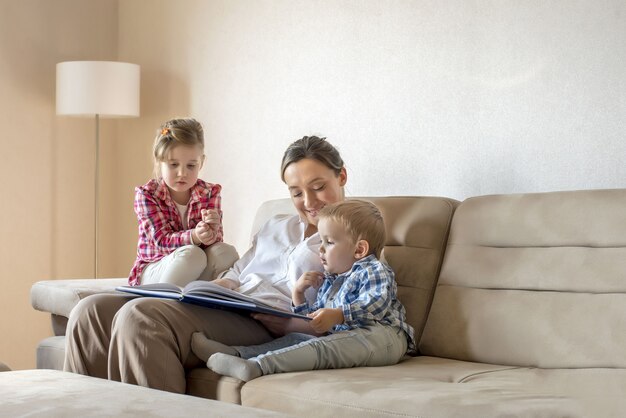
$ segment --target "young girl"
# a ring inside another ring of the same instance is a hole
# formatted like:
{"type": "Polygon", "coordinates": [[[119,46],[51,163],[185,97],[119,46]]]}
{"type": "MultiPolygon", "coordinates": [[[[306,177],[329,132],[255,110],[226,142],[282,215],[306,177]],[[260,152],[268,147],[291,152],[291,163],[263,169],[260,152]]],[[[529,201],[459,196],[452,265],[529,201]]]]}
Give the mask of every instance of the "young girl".
{"type": "Polygon", "coordinates": [[[205,159],[203,131],[201,124],[193,119],[171,119],[158,130],[153,147],[154,163],[154,179],[136,189],[134,209],[138,219],[139,234],[136,260],[129,275],[129,284],[133,285],[166,282],[182,286],[196,279],[210,279],[203,276],[207,263],[206,248],[216,242],[221,242],[223,238],[220,185],[208,183],[197,177],[205,159]]]}

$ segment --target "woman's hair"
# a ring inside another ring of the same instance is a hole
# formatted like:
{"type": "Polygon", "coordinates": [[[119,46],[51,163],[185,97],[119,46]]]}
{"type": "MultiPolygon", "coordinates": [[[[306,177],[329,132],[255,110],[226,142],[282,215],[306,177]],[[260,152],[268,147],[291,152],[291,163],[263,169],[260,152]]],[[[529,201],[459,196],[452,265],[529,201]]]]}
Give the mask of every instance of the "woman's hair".
{"type": "Polygon", "coordinates": [[[343,226],[345,230],[351,237],[355,243],[360,240],[366,240],[369,244],[369,254],[374,254],[379,257],[385,244],[386,236],[386,231],[384,221],[381,213],[377,206],[370,202],[361,200],[351,199],[324,206],[317,215],[319,219],[324,218],[332,220],[343,226]]]}
{"type": "Polygon", "coordinates": [[[312,159],[320,162],[335,172],[337,176],[341,173],[344,163],[337,149],[323,138],[315,136],[306,136],[293,142],[286,150],[283,157],[281,167],[281,178],[284,183],[284,174],[287,167],[291,164],[299,161],[303,159],[312,159]]]}
{"type": "Polygon", "coordinates": [[[180,145],[195,146],[199,146],[203,153],[204,150],[204,137],[202,125],[193,118],[179,118],[172,119],[164,123],[157,131],[153,146],[154,166],[154,174],[155,178],[160,178],[159,163],[167,160],[170,151],[176,146],[180,145]]]}

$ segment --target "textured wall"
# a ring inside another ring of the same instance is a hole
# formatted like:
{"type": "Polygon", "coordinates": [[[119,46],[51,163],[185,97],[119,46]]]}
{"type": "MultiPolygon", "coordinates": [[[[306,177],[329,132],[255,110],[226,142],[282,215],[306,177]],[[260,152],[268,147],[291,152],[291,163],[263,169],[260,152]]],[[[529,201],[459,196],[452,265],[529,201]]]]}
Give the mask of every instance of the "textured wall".
{"type": "MultiPolygon", "coordinates": [[[[223,183],[226,239],[245,250],[253,212],[261,201],[288,195],[277,174],[282,152],[290,141],[306,134],[324,134],[343,152],[350,176],[348,192],[354,195],[441,195],[461,199],[471,195],[588,188],[626,187],[626,165],[622,162],[626,149],[626,3],[620,0],[587,1],[301,1],[281,0],[239,1],[171,1],[131,0],[120,3],[120,53],[141,63],[151,80],[144,97],[151,110],[142,120],[147,123],[132,135],[148,153],[153,131],[162,118],[189,113],[205,124],[209,159],[203,171],[206,179],[223,183]]],[[[148,164],[124,177],[139,182],[151,171],[148,164]]],[[[131,246],[118,253],[123,258],[131,246]]]]}

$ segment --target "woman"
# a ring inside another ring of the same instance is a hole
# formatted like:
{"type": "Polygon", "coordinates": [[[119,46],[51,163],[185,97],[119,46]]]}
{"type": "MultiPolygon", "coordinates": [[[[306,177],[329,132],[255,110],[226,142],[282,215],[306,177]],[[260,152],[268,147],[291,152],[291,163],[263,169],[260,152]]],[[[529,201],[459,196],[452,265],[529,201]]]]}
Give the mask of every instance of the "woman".
{"type": "MultiPolygon", "coordinates": [[[[307,321],[256,314],[251,317],[220,310],[214,310],[164,299],[142,298],[130,299],[125,295],[93,295],[81,301],[72,311],[68,325],[65,370],[184,394],[186,387],[185,370],[202,365],[202,361],[191,352],[191,337],[196,332],[201,332],[210,339],[229,345],[252,345],[264,343],[290,332],[314,333],[307,321]]],[[[216,281],[225,287],[256,286],[264,294],[280,298],[291,293],[291,287],[303,271],[322,270],[318,255],[320,240],[317,231],[317,213],[324,206],[344,199],[344,186],[348,178],[343,161],[337,150],[322,138],[311,136],[297,140],[286,149],[281,166],[281,177],[287,186],[298,215],[272,218],[256,236],[251,249],[216,281]]]]}

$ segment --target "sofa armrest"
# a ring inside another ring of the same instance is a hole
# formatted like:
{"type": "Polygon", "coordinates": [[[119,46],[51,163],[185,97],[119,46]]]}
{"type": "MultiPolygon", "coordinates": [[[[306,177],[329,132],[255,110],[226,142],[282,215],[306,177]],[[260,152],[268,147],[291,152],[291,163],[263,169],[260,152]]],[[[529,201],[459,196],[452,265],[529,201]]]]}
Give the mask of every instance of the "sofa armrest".
{"type": "MultiPolygon", "coordinates": [[[[75,305],[82,299],[94,294],[103,293],[116,293],[115,287],[128,284],[127,278],[109,278],[107,279],[84,279],[50,280],[36,282],[31,288],[31,305],[37,310],[46,312],[67,318],[75,305]]],[[[232,245],[225,243],[216,243],[207,249],[208,267],[211,272],[209,276],[212,280],[221,272],[231,267],[238,258],[238,253],[232,245]]]]}
{"type": "Polygon", "coordinates": [[[127,284],[128,280],[125,278],[111,278],[107,279],[79,279],[57,280],[49,280],[36,282],[31,288],[30,296],[31,298],[31,305],[37,310],[51,313],[59,316],[68,317],[73,307],[82,299],[93,294],[102,293],[116,293],[115,287],[127,284]]]}

